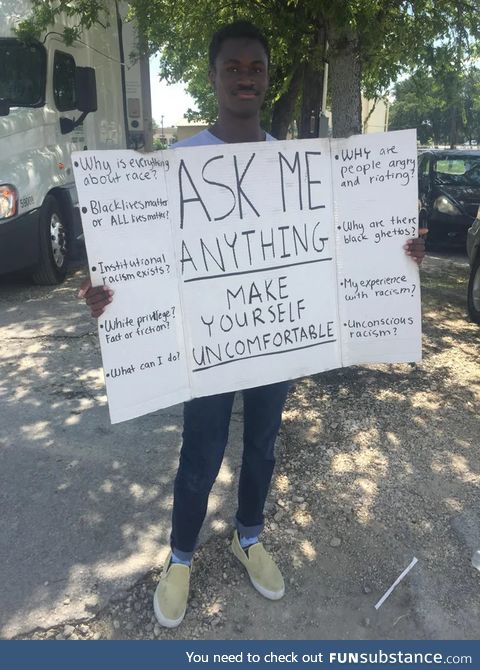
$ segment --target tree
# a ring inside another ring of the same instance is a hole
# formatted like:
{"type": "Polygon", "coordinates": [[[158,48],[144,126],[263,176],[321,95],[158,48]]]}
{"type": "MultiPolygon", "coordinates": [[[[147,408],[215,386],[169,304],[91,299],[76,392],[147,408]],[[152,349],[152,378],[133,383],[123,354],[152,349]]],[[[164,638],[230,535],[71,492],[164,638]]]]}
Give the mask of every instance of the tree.
{"type": "Polygon", "coordinates": [[[478,32],[476,0],[419,0],[409,3],[402,0],[378,1],[337,0],[334,4],[327,0],[246,0],[240,4],[220,4],[211,0],[162,0],[161,15],[143,0],[135,0],[135,11],[146,31],[151,44],[163,47],[163,75],[175,81],[181,76],[190,83],[189,90],[199,104],[200,114],[210,120],[214,108],[206,87],[206,67],[201,62],[211,33],[219,24],[241,17],[250,19],[262,28],[270,38],[274,68],[270,98],[267,102],[266,117],[272,121],[272,131],[282,138],[294,115],[301,120],[299,126],[304,134],[309,111],[317,106],[321,92],[311,84],[322,79],[324,62],[328,60],[330,67],[330,88],[334,135],[338,136],[361,132],[361,83],[371,97],[384,92],[401,71],[427,55],[426,46],[441,37],[449,40],[452,22],[458,17],[460,6],[463,25],[478,32]],[[199,30],[199,26],[209,26],[207,31],[199,30]],[[156,11],[156,20],[152,19],[152,11],[156,11]]]}
{"type": "Polygon", "coordinates": [[[443,142],[447,132],[446,112],[447,108],[442,91],[442,87],[435,77],[424,70],[418,70],[414,75],[398,83],[394,88],[395,101],[390,108],[390,121],[389,125],[391,129],[417,128],[418,138],[421,144],[426,145],[430,143],[437,145],[443,142]]]}
{"type": "Polygon", "coordinates": [[[464,129],[464,140],[470,144],[474,140],[480,144],[480,70],[475,67],[471,67],[465,76],[463,93],[465,122],[464,129]]]}
{"type": "MultiPolygon", "coordinates": [[[[208,87],[205,56],[210,35],[220,24],[239,18],[250,19],[266,32],[272,45],[272,72],[270,96],[266,102],[265,115],[266,123],[278,137],[283,137],[294,116],[300,120],[300,128],[305,128],[309,110],[318,110],[319,88],[311,85],[322,78],[325,60],[329,63],[331,104],[334,136],[343,136],[361,131],[361,85],[371,98],[386,90],[403,69],[425,59],[430,45],[441,39],[450,44],[453,38],[452,25],[461,21],[462,30],[472,36],[478,35],[478,0],[337,0],[333,3],[329,0],[247,0],[225,3],[212,0],[131,0],[131,13],[135,16],[151,50],[162,52],[162,75],[170,81],[185,80],[189,91],[196,98],[200,116],[209,121],[214,113],[213,95],[208,87]]],[[[105,11],[105,3],[100,0],[33,0],[34,19],[22,27],[27,31],[46,27],[57,11],[79,12],[79,25],[89,25],[98,18],[108,21],[105,11]]]]}
{"type": "Polygon", "coordinates": [[[479,29],[471,25],[468,14],[463,13],[462,3],[458,2],[453,9],[447,32],[443,39],[426,46],[424,50],[423,62],[417,65],[409,79],[397,85],[395,92],[396,101],[391,110],[391,128],[401,128],[408,125],[419,127],[419,134],[421,141],[432,141],[436,144],[441,143],[449,144],[452,149],[467,135],[471,137],[477,125],[479,71],[475,66],[476,45],[475,32],[479,29]]]}
{"type": "Polygon", "coordinates": [[[480,70],[471,63],[458,73],[443,60],[439,59],[435,67],[418,69],[408,78],[398,83],[395,88],[395,100],[391,107],[390,116],[390,128],[397,129],[416,127],[421,144],[446,144],[455,145],[461,142],[480,141],[480,70]],[[452,136],[452,103],[454,106],[455,136],[452,136]]]}

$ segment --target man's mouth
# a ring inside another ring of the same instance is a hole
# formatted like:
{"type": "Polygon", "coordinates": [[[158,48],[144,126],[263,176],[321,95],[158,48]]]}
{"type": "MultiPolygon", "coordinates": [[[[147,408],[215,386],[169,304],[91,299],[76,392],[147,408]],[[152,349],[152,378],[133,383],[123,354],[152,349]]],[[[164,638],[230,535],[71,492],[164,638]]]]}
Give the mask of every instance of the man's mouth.
{"type": "Polygon", "coordinates": [[[256,98],[258,94],[255,90],[246,90],[242,89],[244,90],[237,90],[236,94],[235,95],[240,99],[247,100],[251,100],[256,98]]]}

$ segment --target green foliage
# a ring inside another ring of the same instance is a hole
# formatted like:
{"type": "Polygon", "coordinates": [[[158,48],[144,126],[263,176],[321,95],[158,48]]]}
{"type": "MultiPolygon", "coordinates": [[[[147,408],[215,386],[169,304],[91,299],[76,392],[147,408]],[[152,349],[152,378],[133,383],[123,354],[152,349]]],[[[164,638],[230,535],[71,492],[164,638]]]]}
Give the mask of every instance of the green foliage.
{"type": "Polygon", "coordinates": [[[168,148],[168,144],[166,140],[159,137],[156,137],[153,141],[153,150],[157,151],[159,150],[163,150],[168,148]]]}
{"type": "Polygon", "coordinates": [[[132,5],[142,31],[146,36],[152,52],[160,49],[162,54],[160,75],[168,81],[173,82],[181,79],[187,82],[187,89],[197,102],[198,112],[189,112],[189,119],[212,121],[216,115],[216,101],[207,78],[208,70],[207,55],[209,42],[214,31],[223,24],[240,18],[250,20],[266,33],[271,45],[271,84],[268,98],[265,105],[267,119],[271,116],[272,107],[285,91],[294,63],[308,58],[310,54],[309,42],[313,33],[306,19],[293,3],[280,0],[268,0],[263,3],[253,0],[247,0],[243,3],[224,4],[207,0],[164,0],[153,5],[140,0],[136,0],[132,5]]]}
{"type": "Polygon", "coordinates": [[[391,128],[399,128],[417,126],[422,143],[448,144],[452,147],[467,140],[478,139],[479,131],[478,115],[480,104],[479,90],[480,72],[475,64],[478,60],[478,21],[472,20],[471,8],[468,4],[443,2],[438,5],[440,11],[449,8],[450,14],[440,13],[444,31],[443,39],[427,43],[421,52],[423,56],[421,65],[417,66],[408,80],[397,85],[395,92],[396,101],[391,110],[391,128]]]}
{"type": "Polygon", "coordinates": [[[70,44],[81,35],[82,31],[91,27],[96,23],[100,23],[106,27],[109,25],[110,14],[115,5],[109,0],[61,0],[31,0],[32,14],[20,22],[17,28],[17,34],[19,38],[28,41],[38,37],[49,28],[54,25],[59,14],[63,14],[71,19],[71,25],[63,28],[63,37],[66,44],[70,44]]]}
{"type": "MultiPolygon", "coordinates": [[[[271,90],[264,109],[265,124],[268,129],[273,108],[281,106],[302,70],[302,64],[310,63],[321,76],[325,54],[323,41],[318,37],[323,33],[329,42],[328,59],[332,62],[347,46],[346,41],[353,36],[356,41],[356,49],[352,53],[352,58],[359,57],[361,78],[355,85],[362,86],[367,97],[374,98],[385,92],[401,73],[431,58],[432,46],[438,40],[454,45],[460,31],[462,39],[478,34],[477,0],[389,0],[337,0],[333,3],[329,0],[248,0],[226,3],[210,0],[158,0],[153,4],[147,0],[133,0],[133,10],[145,32],[152,50],[162,49],[162,76],[171,81],[184,80],[190,93],[197,102],[198,112],[189,112],[189,118],[213,121],[216,113],[215,100],[207,79],[206,53],[211,34],[221,24],[240,18],[250,19],[266,32],[272,49],[271,90]]],[[[290,114],[298,113],[302,86],[290,114]]]]}
{"type": "MultiPolygon", "coordinates": [[[[325,38],[329,44],[328,58],[332,64],[342,52],[358,64],[355,84],[359,93],[361,83],[367,96],[373,98],[386,91],[399,74],[419,65],[431,63],[440,43],[458,64],[459,44],[466,54],[467,43],[472,49],[473,38],[479,37],[478,0],[342,0],[245,0],[241,2],[217,0],[130,0],[130,15],[136,18],[148,49],[152,53],[160,51],[162,55],[160,74],[170,82],[184,80],[198,107],[198,112],[189,111],[189,118],[213,121],[216,112],[214,96],[208,85],[206,55],[211,34],[222,24],[240,18],[251,20],[266,33],[272,48],[271,86],[264,113],[267,128],[273,109],[277,112],[284,104],[284,114],[292,116],[300,107],[302,68],[306,63],[321,75],[325,54],[325,38]]],[[[70,42],[85,28],[97,21],[107,25],[114,5],[111,0],[32,0],[33,16],[20,24],[19,32],[24,38],[38,35],[53,23],[58,13],[63,12],[72,18],[72,26],[65,30],[65,39],[70,42]]],[[[444,77],[443,88],[452,118],[456,115],[454,98],[458,92],[458,81],[454,76],[444,77]]],[[[417,116],[421,128],[433,127],[433,117],[418,111],[417,116]]],[[[474,116],[477,108],[473,102],[464,108],[465,118],[474,116]]],[[[343,115],[348,118],[349,97],[345,96],[343,115]]],[[[338,110],[338,95],[342,82],[336,82],[335,93],[338,110]]],[[[395,112],[398,121],[405,110],[395,112]]]]}
{"type": "Polygon", "coordinates": [[[445,61],[440,61],[435,68],[423,68],[418,70],[408,78],[395,85],[395,101],[391,107],[390,116],[390,129],[417,128],[419,141],[423,144],[445,145],[451,143],[452,117],[450,98],[453,89],[456,94],[456,102],[458,113],[457,143],[459,144],[475,140],[480,142],[480,70],[471,64],[465,72],[456,73],[445,67],[445,61]],[[453,82],[455,76],[457,81],[453,82]]]}
{"type": "Polygon", "coordinates": [[[445,117],[446,105],[441,92],[441,87],[435,78],[423,70],[420,70],[409,78],[398,83],[395,87],[395,101],[390,110],[390,129],[417,128],[418,140],[424,145],[431,143],[439,144],[441,138],[445,136],[446,130],[445,117]]]}

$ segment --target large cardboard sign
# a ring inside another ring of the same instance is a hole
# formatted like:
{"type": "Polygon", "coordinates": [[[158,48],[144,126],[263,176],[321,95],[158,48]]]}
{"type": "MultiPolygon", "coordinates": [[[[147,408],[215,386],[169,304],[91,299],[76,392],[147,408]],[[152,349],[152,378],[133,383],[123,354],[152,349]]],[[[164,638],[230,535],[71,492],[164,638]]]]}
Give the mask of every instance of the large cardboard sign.
{"type": "Polygon", "coordinates": [[[418,267],[404,252],[403,244],[417,234],[416,132],[401,131],[340,140],[307,140],[218,145],[173,150],[144,155],[131,151],[78,152],[72,156],[93,285],[107,285],[115,291],[114,300],[99,320],[99,332],[111,419],[116,423],[190,398],[247,388],[358,363],[419,361],[421,354],[421,323],[418,267]]]}

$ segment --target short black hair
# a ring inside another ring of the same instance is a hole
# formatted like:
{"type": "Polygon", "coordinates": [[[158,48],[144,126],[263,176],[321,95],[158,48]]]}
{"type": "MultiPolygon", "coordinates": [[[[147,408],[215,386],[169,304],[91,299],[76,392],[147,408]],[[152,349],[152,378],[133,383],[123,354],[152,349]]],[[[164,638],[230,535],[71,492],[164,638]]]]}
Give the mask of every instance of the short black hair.
{"type": "Polygon", "coordinates": [[[233,38],[234,39],[245,38],[259,41],[263,47],[267,57],[267,62],[270,63],[270,51],[268,42],[265,36],[255,25],[248,21],[244,20],[239,20],[225,25],[215,32],[211,40],[209,47],[209,66],[213,69],[217,57],[225,40],[233,38]]]}

